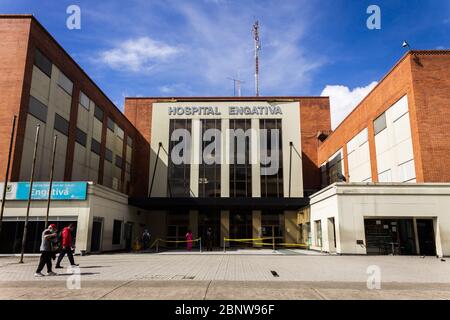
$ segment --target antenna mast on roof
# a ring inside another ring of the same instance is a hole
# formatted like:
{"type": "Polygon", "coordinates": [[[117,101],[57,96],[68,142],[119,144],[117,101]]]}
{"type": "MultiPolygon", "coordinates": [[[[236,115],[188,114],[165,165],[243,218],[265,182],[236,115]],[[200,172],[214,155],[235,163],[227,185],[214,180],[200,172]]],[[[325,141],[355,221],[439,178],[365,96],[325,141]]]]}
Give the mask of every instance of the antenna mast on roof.
{"type": "Polygon", "coordinates": [[[259,22],[257,19],[253,25],[253,33],[254,41],[255,49],[254,47],[255,53],[255,90],[256,96],[259,96],[259,52],[261,49],[261,44],[259,36],[259,22]]]}
{"type": "Polygon", "coordinates": [[[242,96],[241,95],[241,84],[246,82],[242,80],[241,81],[238,71],[238,75],[237,78],[228,77],[229,80],[233,81],[234,87],[233,85],[234,90],[233,91],[233,95],[236,96],[236,92],[238,97],[242,96]]]}

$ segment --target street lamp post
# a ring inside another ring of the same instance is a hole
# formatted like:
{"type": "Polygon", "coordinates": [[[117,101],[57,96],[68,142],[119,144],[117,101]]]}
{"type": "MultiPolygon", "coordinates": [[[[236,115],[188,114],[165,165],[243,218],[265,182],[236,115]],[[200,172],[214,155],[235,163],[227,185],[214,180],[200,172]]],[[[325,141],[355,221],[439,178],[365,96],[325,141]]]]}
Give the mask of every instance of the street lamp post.
{"type": "Polygon", "coordinates": [[[37,154],[38,143],[39,137],[40,125],[37,125],[36,132],[34,149],[33,154],[33,158],[31,171],[30,182],[28,198],[27,205],[25,221],[23,234],[20,261],[18,262],[23,263],[24,250],[25,250],[27,232],[29,215],[30,208],[32,195],[32,191],[34,179],[35,166],[36,162],[37,154]]]}
{"type": "Polygon", "coordinates": [[[9,150],[7,164],[5,178],[0,211],[0,235],[1,235],[4,211],[6,199],[7,188],[9,176],[10,167],[14,137],[16,122],[17,117],[18,116],[14,115],[11,133],[9,150]]]}
{"type": "Polygon", "coordinates": [[[50,175],[49,189],[48,194],[47,203],[46,218],[44,227],[46,228],[48,225],[49,216],[51,199],[52,190],[53,182],[54,170],[55,158],[57,142],[57,134],[56,136],[55,134],[54,139],[52,154],[51,168],[50,175]]]}

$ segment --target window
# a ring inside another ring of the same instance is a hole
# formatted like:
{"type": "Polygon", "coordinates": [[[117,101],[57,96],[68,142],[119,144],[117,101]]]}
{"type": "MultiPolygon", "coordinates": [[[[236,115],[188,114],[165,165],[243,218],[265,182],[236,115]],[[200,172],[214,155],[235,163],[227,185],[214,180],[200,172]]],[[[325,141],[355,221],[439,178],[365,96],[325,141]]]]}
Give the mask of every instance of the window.
{"type": "Polygon", "coordinates": [[[52,64],[50,60],[42,54],[42,52],[38,50],[36,50],[34,60],[34,64],[43,72],[49,77],[51,77],[52,69],[52,64]]]}
{"type": "MultiPolygon", "coordinates": [[[[174,164],[172,157],[170,157],[168,167],[168,195],[171,197],[191,197],[190,180],[190,161],[184,161],[180,164],[174,164]]],[[[174,147],[182,141],[190,142],[185,139],[190,139],[191,129],[192,124],[190,119],[170,119],[169,140],[169,155],[171,155],[174,147]],[[178,129],[184,129],[187,136],[180,136],[178,140],[172,141],[174,131],[178,129]]],[[[190,155],[185,153],[186,150],[181,150],[179,156],[182,158],[190,159],[190,155]]]]}
{"type": "Polygon", "coordinates": [[[400,181],[403,182],[407,182],[411,180],[415,179],[416,175],[415,174],[415,169],[414,160],[410,160],[406,162],[401,164],[398,166],[399,172],[400,181]]]}
{"type": "Polygon", "coordinates": [[[70,95],[72,95],[73,85],[72,81],[67,78],[64,74],[65,73],[60,72],[58,80],[58,85],[66,92],[70,95]]]}
{"type": "Polygon", "coordinates": [[[378,174],[378,181],[382,183],[385,182],[392,182],[391,170],[389,169],[383,172],[378,174]]]}
{"type": "Polygon", "coordinates": [[[115,164],[117,167],[122,169],[123,165],[123,162],[122,157],[121,157],[117,155],[116,154],[115,164]]]}
{"type": "Polygon", "coordinates": [[[102,109],[96,105],[95,106],[94,114],[95,118],[97,118],[100,122],[104,122],[103,121],[104,114],[102,109]]]}
{"type": "Polygon", "coordinates": [[[113,225],[113,233],[112,244],[115,245],[119,245],[121,244],[122,226],[123,222],[119,220],[114,220],[113,225]]]}
{"type": "Polygon", "coordinates": [[[125,166],[126,173],[130,174],[131,172],[131,163],[127,162],[126,161],[125,166]]]}
{"type": "Polygon", "coordinates": [[[55,118],[54,129],[67,136],[68,136],[69,130],[69,122],[65,119],[59,115],[55,113],[55,118]]]}
{"type": "Polygon", "coordinates": [[[87,136],[85,132],[78,128],[76,128],[76,134],[75,138],[76,142],[85,147],[86,145],[87,140],[87,136]]]}
{"type": "Polygon", "coordinates": [[[261,147],[261,197],[283,197],[283,179],[282,156],[282,152],[281,119],[260,119],[261,147]],[[266,174],[262,174],[265,170],[266,174]]]}
{"type": "Polygon", "coordinates": [[[30,95],[29,109],[28,112],[35,117],[45,123],[46,123],[47,115],[47,106],[32,96],[30,95]]]}
{"type": "Polygon", "coordinates": [[[82,105],[85,109],[89,110],[89,101],[90,101],[88,97],[81,91],[80,92],[80,98],[79,96],[80,101],[80,105],[82,105]]]}
{"type": "Polygon", "coordinates": [[[329,160],[328,165],[328,173],[329,183],[331,184],[337,182],[342,182],[344,176],[342,150],[340,150],[329,160]]]}
{"type": "Polygon", "coordinates": [[[122,141],[124,138],[124,131],[118,126],[116,126],[116,134],[122,141]]]}
{"type": "Polygon", "coordinates": [[[250,149],[250,139],[251,119],[238,119],[240,120],[231,119],[229,127],[232,132],[234,131],[235,135],[230,142],[231,143],[230,150],[232,154],[232,158],[230,162],[230,197],[252,197],[252,186],[251,182],[252,178],[251,172],[250,149]],[[241,133],[245,134],[245,138],[238,138],[241,133]],[[239,146],[239,143],[244,143],[244,146],[239,146]]]}
{"type": "Polygon", "coordinates": [[[127,136],[127,145],[131,147],[133,146],[133,139],[129,136],[127,136]]]}
{"type": "Polygon", "coordinates": [[[92,139],[91,142],[91,151],[98,155],[100,155],[100,151],[101,145],[99,142],[94,139],[92,139]]]}
{"type": "Polygon", "coordinates": [[[208,163],[206,162],[204,156],[201,164],[199,164],[199,197],[221,197],[221,170],[220,159],[216,159],[216,156],[220,156],[220,150],[221,146],[219,142],[220,141],[221,119],[209,119],[207,120],[201,120],[202,137],[205,137],[205,132],[209,133],[207,139],[202,139],[201,151],[202,155],[206,148],[211,151],[207,154],[212,158],[207,159],[208,163]]]}
{"type": "Polygon", "coordinates": [[[318,247],[322,247],[322,235],[321,220],[317,220],[316,222],[315,220],[315,231],[316,237],[315,242],[316,240],[316,246],[318,247]]]}
{"type": "Polygon", "coordinates": [[[374,120],[374,134],[376,135],[385,129],[386,129],[387,126],[386,121],[386,113],[381,114],[378,118],[374,120]]]}
{"type": "Polygon", "coordinates": [[[105,149],[105,159],[110,162],[112,163],[113,159],[113,153],[110,149],[106,148],[105,149]]]}
{"type": "Polygon", "coordinates": [[[108,117],[107,121],[107,125],[108,129],[109,129],[114,132],[115,130],[115,125],[114,121],[110,118],[108,117]]]}

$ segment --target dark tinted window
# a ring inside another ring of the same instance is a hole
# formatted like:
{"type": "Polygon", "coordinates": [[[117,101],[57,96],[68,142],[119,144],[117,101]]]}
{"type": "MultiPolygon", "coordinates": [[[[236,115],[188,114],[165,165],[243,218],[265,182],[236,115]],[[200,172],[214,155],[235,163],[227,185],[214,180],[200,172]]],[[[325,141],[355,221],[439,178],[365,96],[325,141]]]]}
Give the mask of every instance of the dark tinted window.
{"type": "Polygon", "coordinates": [[[105,155],[105,159],[110,162],[114,161],[113,160],[113,154],[111,150],[107,148],[106,147],[105,155]]]}
{"type": "MultiPolygon", "coordinates": [[[[190,187],[190,161],[179,163],[174,163],[172,157],[169,159],[168,170],[168,195],[171,197],[190,197],[192,193],[190,187]]],[[[191,133],[191,119],[170,119],[169,138],[169,155],[172,155],[172,149],[182,140],[187,141],[191,133]],[[184,128],[186,136],[179,137],[179,141],[172,141],[172,136],[175,130],[184,128]]],[[[189,150],[183,150],[180,155],[180,157],[190,159],[190,155],[184,153],[189,150]]]]}
{"type": "Polygon", "coordinates": [[[97,154],[98,155],[100,155],[100,150],[101,144],[97,141],[94,139],[92,139],[91,142],[91,151],[97,154]]]}
{"type": "Polygon", "coordinates": [[[87,137],[86,133],[81,130],[78,127],[76,130],[76,136],[75,138],[77,143],[78,143],[83,146],[86,146],[87,138],[87,137]]]}
{"type": "Polygon", "coordinates": [[[46,57],[38,50],[36,50],[35,55],[34,64],[43,72],[50,77],[51,77],[52,68],[52,64],[50,60],[46,57]]]}
{"type": "Polygon", "coordinates": [[[69,122],[59,115],[57,114],[55,114],[55,118],[54,129],[67,136],[68,136],[69,130],[69,122]]]}
{"type": "Polygon", "coordinates": [[[99,107],[96,104],[95,108],[94,115],[99,121],[103,122],[103,110],[99,107]]]}
{"type": "Polygon", "coordinates": [[[35,117],[45,123],[47,118],[47,106],[32,96],[30,95],[29,109],[28,112],[35,117]]]}
{"type": "Polygon", "coordinates": [[[121,157],[117,155],[116,154],[116,159],[115,164],[118,168],[122,168],[123,164],[123,162],[122,157],[121,157]]]}
{"type": "Polygon", "coordinates": [[[283,163],[282,154],[282,130],[281,119],[260,119],[260,130],[261,138],[260,136],[261,168],[261,197],[283,197],[283,174],[282,161],[283,163]]]}
{"type": "Polygon", "coordinates": [[[113,120],[110,118],[108,118],[107,123],[108,128],[114,132],[115,128],[115,124],[113,120]]]}

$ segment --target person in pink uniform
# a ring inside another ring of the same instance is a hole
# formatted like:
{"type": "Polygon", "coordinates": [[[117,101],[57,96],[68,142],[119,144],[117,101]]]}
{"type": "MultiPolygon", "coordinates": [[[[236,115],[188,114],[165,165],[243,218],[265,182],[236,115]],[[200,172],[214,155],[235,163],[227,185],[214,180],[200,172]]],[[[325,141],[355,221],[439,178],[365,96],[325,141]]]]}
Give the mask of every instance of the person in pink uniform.
{"type": "Polygon", "coordinates": [[[190,251],[192,250],[192,243],[193,237],[192,232],[193,231],[189,230],[188,231],[185,237],[186,237],[187,245],[187,250],[190,251]]]}

